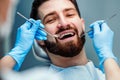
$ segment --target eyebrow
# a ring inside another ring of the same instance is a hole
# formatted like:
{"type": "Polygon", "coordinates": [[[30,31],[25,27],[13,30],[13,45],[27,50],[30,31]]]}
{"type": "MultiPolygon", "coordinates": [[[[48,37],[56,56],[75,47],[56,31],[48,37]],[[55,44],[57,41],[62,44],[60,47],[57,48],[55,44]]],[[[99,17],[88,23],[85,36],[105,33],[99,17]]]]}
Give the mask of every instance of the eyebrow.
{"type": "Polygon", "coordinates": [[[46,14],[44,18],[43,16],[43,23],[46,18],[47,17],[55,14],[57,12],[54,11],[50,13],[48,13],[47,16],[46,14]]]}
{"type": "Polygon", "coordinates": [[[65,12],[66,11],[75,10],[76,12],[76,9],[72,8],[67,8],[63,11],[65,12]]]}

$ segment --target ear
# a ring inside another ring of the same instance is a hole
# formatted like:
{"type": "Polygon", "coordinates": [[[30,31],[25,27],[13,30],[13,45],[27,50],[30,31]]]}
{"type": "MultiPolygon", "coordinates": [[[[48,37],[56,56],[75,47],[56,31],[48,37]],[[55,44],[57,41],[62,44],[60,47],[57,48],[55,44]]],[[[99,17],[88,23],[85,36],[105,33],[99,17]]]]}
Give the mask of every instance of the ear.
{"type": "Polygon", "coordinates": [[[82,26],[82,27],[85,32],[85,22],[83,18],[81,18],[82,26]]]}

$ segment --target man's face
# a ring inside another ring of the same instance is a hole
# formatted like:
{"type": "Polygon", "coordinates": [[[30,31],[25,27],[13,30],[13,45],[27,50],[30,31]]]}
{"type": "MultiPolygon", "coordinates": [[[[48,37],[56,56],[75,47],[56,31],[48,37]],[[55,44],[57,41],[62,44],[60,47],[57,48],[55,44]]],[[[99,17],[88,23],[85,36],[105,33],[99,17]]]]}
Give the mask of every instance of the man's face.
{"type": "Polygon", "coordinates": [[[44,42],[46,43],[45,44],[49,52],[51,52],[51,53],[66,57],[72,57],[77,55],[78,54],[79,54],[83,47],[85,40],[84,38],[80,38],[80,35],[83,34],[84,26],[84,20],[80,18],[77,12],[75,7],[71,1],[69,0],[50,0],[48,1],[47,1],[40,6],[38,10],[39,17],[40,17],[42,21],[45,26],[45,30],[54,35],[59,35],[59,37],[57,38],[50,38],[50,36],[48,36],[48,40],[44,42]]]}

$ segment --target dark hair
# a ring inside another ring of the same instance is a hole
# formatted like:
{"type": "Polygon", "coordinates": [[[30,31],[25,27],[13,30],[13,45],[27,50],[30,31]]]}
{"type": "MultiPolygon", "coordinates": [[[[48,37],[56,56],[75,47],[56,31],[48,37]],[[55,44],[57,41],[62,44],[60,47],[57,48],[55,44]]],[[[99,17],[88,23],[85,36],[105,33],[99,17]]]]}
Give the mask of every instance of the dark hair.
{"type": "MultiPolygon", "coordinates": [[[[30,18],[32,18],[36,20],[39,19],[38,14],[38,10],[39,6],[43,4],[45,2],[50,0],[34,0],[32,6],[31,13],[30,14],[30,18]]],[[[70,0],[75,6],[80,17],[81,17],[81,15],[77,4],[76,0],[70,0]]]]}

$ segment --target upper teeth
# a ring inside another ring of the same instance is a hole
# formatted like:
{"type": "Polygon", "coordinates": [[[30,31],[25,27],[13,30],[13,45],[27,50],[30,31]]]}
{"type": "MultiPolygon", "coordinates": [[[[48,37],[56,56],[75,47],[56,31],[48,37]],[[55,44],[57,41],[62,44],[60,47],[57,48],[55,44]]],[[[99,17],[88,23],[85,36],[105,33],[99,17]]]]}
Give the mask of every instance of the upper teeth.
{"type": "Polygon", "coordinates": [[[68,33],[60,35],[59,39],[60,38],[62,38],[67,35],[73,35],[75,34],[71,32],[69,33],[68,33]]]}

